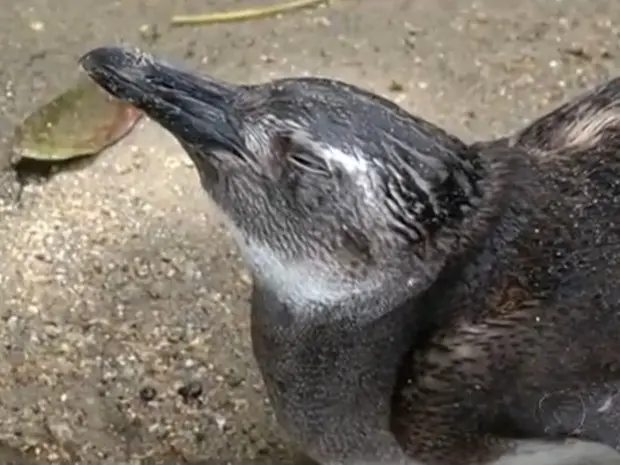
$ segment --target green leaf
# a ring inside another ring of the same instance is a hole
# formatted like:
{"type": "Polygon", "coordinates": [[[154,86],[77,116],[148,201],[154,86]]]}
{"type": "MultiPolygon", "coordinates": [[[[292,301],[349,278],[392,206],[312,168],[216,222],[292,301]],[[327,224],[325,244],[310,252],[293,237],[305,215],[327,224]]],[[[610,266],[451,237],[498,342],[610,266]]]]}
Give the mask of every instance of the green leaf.
{"type": "Polygon", "coordinates": [[[17,159],[26,158],[51,162],[68,160],[73,158],[97,154],[129,133],[141,116],[141,112],[127,103],[115,99],[101,89],[92,81],[85,76],[76,81],[76,85],[58,96],[29,115],[16,130],[13,142],[13,154],[17,159]]]}

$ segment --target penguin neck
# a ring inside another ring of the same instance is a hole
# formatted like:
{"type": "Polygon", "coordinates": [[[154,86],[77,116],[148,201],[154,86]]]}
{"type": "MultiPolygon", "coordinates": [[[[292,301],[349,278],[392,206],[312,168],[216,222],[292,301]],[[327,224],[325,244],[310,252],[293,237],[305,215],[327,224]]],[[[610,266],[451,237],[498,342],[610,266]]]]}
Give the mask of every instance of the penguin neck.
{"type": "MultiPolygon", "coordinates": [[[[415,314],[408,306],[393,309],[394,294],[385,289],[385,279],[378,273],[360,281],[352,281],[327,264],[309,259],[293,261],[261,244],[247,240],[242,251],[253,272],[253,290],[251,311],[253,351],[278,421],[295,440],[317,444],[335,443],[338,449],[328,461],[334,461],[367,447],[366,456],[398,463],[400,451],[388,432],[391,395],[397,379],[400,363],[410,346],[415,314]],[[369,405],[360,411],[358,405],[369,405]],[[359,444],[360,438],[364,438],[364,444],[359,444]]],[[[317,450],[314,458],[321,457],[322,452],[317,450]]]]}
{"type": "MultiPolygon", "coordinates": [[[[242,243],[241,251],[252,272],[255,285],[268,291],[274,298],[285,305],[289,318],[304,326],[340,320],[347,320],[349,325],[364,325],[369,321],[380,317],[393,306],[394,293],[385,292],[386,279],[381,270],[369,273],[364,279],[351,279],[343,272],[328,264],[308,258],[295,260],[287,257],[265,244],[254,240],[247,240],[242,243]]],[[[406,292],[407,280],[403,279],[401,288],[406,292]]],[[[399,292],[401,299],[404,292],[399,292]]]]}
{"type": "Polygon", "coordinates": [[[277,419],[295,442],[329,447],[330,456],[322,457],[326,450],[310,450],[314,458],[323,458],[327,461],[336,461],[364,451],[363,457],[381,462],[399,463],[402,453],[389,432],[389,424],[392,393],[396,385],[402,360],[410,348],[415,327],[415,314],[409,306],[402,306],[363,324],[355,315],[377,313],[377,308],[360,306],[347,299],[329,303],[315,301],[312,308],[302,310],[283,300],[271,289],[255,280],[252,298],[251,319],[253,350],[277,419]]]}

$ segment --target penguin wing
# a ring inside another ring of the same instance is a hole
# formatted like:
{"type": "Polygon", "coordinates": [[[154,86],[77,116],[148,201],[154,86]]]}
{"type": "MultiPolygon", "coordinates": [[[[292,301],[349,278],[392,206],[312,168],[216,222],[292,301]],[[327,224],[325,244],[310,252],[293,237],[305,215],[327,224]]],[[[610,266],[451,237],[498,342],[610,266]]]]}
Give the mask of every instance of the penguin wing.
{"type": "Polygon", "coordinates": [[[475,394],[459,397],[444,392],[437,395],[426,392],[427,400],[417,398],[422,401],[417,409],[392,413],[392,431],[398,443],[409,456],[432,463],[455,465],[470,463],[492,463],[506,453],[515,453],[514,447],[531,442],[561,447],[567,439],[575,439],[608,446],[603,449],[592,448],[579,451],[580,463],[601,463],[598,458],[601,453],[605,458],[604,463],[617,463],[610,450],[620,451],[620,382],[595,384],[587,388],[568,388],[534,394],[518,399],[511,396],[515,393],[508,393],[507,398],[497,393],[479,396],[475,394]]]}
{"type": "Polygon", "coordinates": [[[542,306],[539,301],[524,302],[518,309],[501,312],[497,308],[479,321],[461,321],[437,334],[430,343],[416,352],[406,365],[406,374],[394,393],[391,418],[391,428],[397,440],[406,451],[417,456],[422,453],[437,454],[450,452],[462,458],[466,454],[478,455],[505,441],[526,439],[555,441],[571,438],[597,442],[620,451],[620,371],[620,338],[616,337],[617,328],[607,309],[573,306],[569,312],[566,307],[542,306]]]}

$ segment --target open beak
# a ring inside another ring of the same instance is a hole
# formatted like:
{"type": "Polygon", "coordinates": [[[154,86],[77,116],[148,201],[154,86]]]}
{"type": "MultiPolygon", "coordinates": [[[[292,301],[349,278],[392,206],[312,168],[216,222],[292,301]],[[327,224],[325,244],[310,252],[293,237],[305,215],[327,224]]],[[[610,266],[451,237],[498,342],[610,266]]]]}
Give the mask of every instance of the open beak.
{"type": "Polygon", "coordinates": [[[165,63],[137,50],[120,47],[101,47],[92,50],[84,55],[79,61],[81,66],[94,81],[114,97],[132,104],[166,129],[186,147],[190,146],[202,151],[220,150],[241,156],[244,150],[239,130],[239,122],[235,115],[233,101],[240,87],[197,75],[165,63]]]}

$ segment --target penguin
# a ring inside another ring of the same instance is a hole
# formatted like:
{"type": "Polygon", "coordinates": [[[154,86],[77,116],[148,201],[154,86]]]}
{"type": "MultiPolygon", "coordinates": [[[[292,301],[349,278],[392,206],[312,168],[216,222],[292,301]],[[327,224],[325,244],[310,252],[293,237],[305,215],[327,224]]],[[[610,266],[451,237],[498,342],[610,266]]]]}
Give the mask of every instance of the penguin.
{"type": "Polygon", "coordinates": [[[620,77],[599,85],[503,138],[467,143],[373,92],[336,80],[316,77],[286,78],[250,85],[238,85],[194,73],[132,48],[100,47],[85,54],[79,62],[89,76],[112,95],[137,107],[174,136],[194,164],[204,190],[221,211],[252,275],[251,332],[253,351],[278,422],[291,442],[321,465],[565,465],[575,463],[620,463],[620,138],[620,77]]]}

